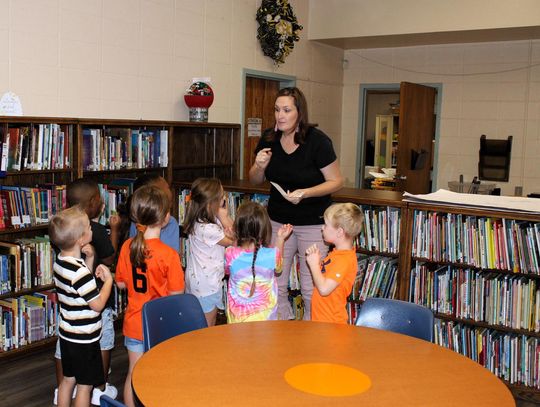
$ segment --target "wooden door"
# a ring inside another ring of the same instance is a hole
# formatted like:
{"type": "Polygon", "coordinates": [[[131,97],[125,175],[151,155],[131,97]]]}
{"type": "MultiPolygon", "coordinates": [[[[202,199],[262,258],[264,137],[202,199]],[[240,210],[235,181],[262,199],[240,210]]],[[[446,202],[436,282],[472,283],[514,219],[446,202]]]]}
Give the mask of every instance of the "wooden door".
{"type": "Polygon", "coordinates": [[[397,150],[397,172],[396,177],[398,190],[416,194],[430,193],[431,188],[431,176],[435,126],[435,117],[434,113],[436,89],[431,87],[406,82],[402,82],[400,88],[400,108],[398,146],[397,150]]]}
{"type": "Polygon", "coordinates": [[[248,123],[249,119],[262,119],[261,132],[275,124],[274,113],[274,106],[275,98],[279,90],[279,81],[252,77],[247,77],[246,81],[244,123],[244,141],[243,145],[244,149],[244,154],[243,177],[247,180],[249,170],[253,164],[255,156],[254,151],[260,138],[255,136],[248,137],[248,123]]]}

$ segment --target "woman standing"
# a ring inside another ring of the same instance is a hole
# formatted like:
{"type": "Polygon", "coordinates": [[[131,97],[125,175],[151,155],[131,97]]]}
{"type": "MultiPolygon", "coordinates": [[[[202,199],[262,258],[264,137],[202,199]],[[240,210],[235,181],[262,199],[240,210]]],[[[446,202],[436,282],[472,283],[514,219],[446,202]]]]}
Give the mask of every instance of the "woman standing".
{"type": "Polygon", "coordinates": [[[274,235],[283,224],[293,224],[293,232],[285,244],[283,256],[283,272],[278,279],[278,319],[294,319],[291,305],[288,300],[288,284],[293,256],[298,252],[300,264],[300,281],[302,296],[305,304],[304,319],[311,319],[311,299],[313,288],[313,281],[305,260],[306,249],[316,243],[324,258],[328,250],[322,239],[321,226],[324,222],[323,213],[331,203],[331,194],[342,188],[343,180],[336,155],[329,137],[321,131],[309,124],[306,99],[301,91],[296,87],[280,89],[275,102],[275,125],[273,129],[266,130],[255,151],[256,159],[249,172],[249,179],[252,184],[260,184],[266,179],[280,185],[286,193],[282,195],[272,184],[268,209],[274,235]]]}

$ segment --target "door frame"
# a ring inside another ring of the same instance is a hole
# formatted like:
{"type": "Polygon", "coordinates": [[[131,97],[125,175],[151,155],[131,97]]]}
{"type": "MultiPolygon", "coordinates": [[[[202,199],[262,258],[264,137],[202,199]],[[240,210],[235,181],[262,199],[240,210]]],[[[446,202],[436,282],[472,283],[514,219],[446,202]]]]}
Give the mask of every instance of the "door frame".
{"type": "MultiPolygon", "coordinates": [[[[359,118],[357,132],[357,149],[355,169],[355,187],[360,189],[364,176],[364,170],[365,166],[361,166],[364,153],[364,128],[366,120],[367,96],[368,91],[378,90],[383,91],[396,91],[399,95],[400,89],[400,83],[380,83],[376,84],[362,84],[359,88],[359,105],[358,116],[359,118]]],[[[437,92],[435,107],[436,120],[435,123],[435,140],[433,154],[433,169],[431,174],[432,180],[432,192],[437,191],[438,158],[438,154],[440,134],[440,127],[442,95],[443,88],[442,83],[419,83],[419,85],[429,86],[435,88],[437,92]]]]}
{"type": "MultiPolygon", "coordinates": [[[[296,77],[294,76],[275,73],[271,72],[259,71],[251,69],[243,68],[242,73],[242,82],[240,122],[241,129],[240,146],[240,168],[243,169],[244,163],[244,140],[245,104],[246,82],[246,78],[249,77],[260,78],[279,82],[279,88],[292,87],[296,86],[296,77]]],[[[243,171],[240,171],[239,177],[243,180],[243,171]]]]}

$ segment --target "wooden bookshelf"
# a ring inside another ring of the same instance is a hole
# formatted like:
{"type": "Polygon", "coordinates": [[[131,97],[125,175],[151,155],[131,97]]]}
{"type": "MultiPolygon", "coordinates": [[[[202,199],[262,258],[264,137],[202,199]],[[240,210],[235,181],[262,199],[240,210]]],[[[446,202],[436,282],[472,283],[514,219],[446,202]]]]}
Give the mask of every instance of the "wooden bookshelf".
{"type": "MultiPolygon", "coordinates": [[[[520,348],[515,352],[525,352],[526,345],[518,341],[518,337],[540,342],[540,333],[532,329],[524,329],[521,324],[534,324],[539,318],[536,303],[539,297],[529,292],[538,292],[540,273],[537,267],[540,256],[537,236],[528,241],[522,239],[518,245],[519,236],[540,222],[540,214],[514,212],[506,210],[494,210],[453,205],[438,205],[419,203],[407,203],[406,226],[409,246],[406,253],[400,253],[405,267],[402,271],[403,279],[411,289],[406,299],[412,301],[421,293],[415,291],[420,289],[411,278],[416,261],[427,267],[421,273],[434,273],[438,268],[444,285],[452,287],[452,313],[436,312],[435,317],[442,322],[443,331],[447,323],[454,324],[456,332],[466,329],[474,338],[469,338],[467,333],[459,334],[451,341],[458,341],[464,352],[477,352],[474,340],[486,340],[482,352],[490,352],[492,345],[485,336],[491,331],[499,333],[494,341],[507,336],[509,341],[513,339],[520,348]],[[413,252],[414,240],[425,242],[427,248],[433,243],[437,257],[442,253],[448,258],[430,258],[413,252]],[[503,319],[500,314],[505,312],[504,324],[494,324],[477,318],[488,318],[487,310],[496,315],[495,321],[503,319]],[[517,309],[518,302],[522,307],[531,306],[524,320],[515,319],[518,315],[522,317],[522,308],[517,309]],[[486,293],[475,291],[466,298],[460,296],[460,292],[469,292],[471,286],[478,290],[485,289],[486,293]],[[451,254],[435,245],[437,241],[444,241],[450,249],[451,254]],[[428,220],[430,228],[423,229],[422,219],[426,220],[429,213],[434,216],[428,220]],[[494,299],[500,305],[494,311],[488,302],[494,299]],[[427,236],[416,235],[419,229],[430,231],[427,236]],[[522,291],[515,290],[514,280],[518,279],[522,291]],[[464,316],[475,310],[475,320],[464,316]],[[469,342],[463,343],[461,335],[468,338],[469,342]],[[458,303],[466,308],[462,316],[463,308],[458,309],[458,303]],[[470,276],[470,280],[462,280],[463,275],[470,276]],[[459,251],[453,244],[459,240],[459,251]],[[460,238],[460,233],[466,234],[466,239],[460,238]],[[461,259],[449,259],[457,254],[461,259]]],[[[521,383],[510,385],[509,381],[505,381],[514,393],[528,394],[527,398],[540,396],[540,391],[521,383]]],[[[511,369],[536,372],[537,357],[532,366],[526,367],[519,362],[511,362],[511,369]]],[[[441,300],[443,304],[450,301],[448,291],[435,298],[429,297],[432,303],[441,300]]],[[[503,379],[500,366],[498,375],[503,379]]],[[[432,283],[425,281],[423,287],[432,283]]]]}
{"type": "MultiPolygon", "coordinates": [[[[30,169],[14,170],[10,168],[0,180],[0,186],[16,186],[31,187],[44,184],[66,185],[75,179],[83,176],[93,178],[99,183],[106,184],[117,178],[135,178],[147,172],[158,173],[170,182],[183,177],[194,179],[200,176],[213,176],[231,180],[239,177],[240,124],[210,123],[151,120],[44,117],[18,117],[0,116],[0,141],[4,141],[10,129],[25,129],[30,132],[39,130],[41,125],[56,125],[64,133],[68,132],[71,138],[69,167],[65,168],[30,169]],[[83,132],[88,129],[98,129],[101,134],[120,129],[145,131],[167,131],[167,145],[168,162],[166,166],[153,166],[145,165],[141,168],[123,168],[92,170],[84,168],[85,154],[83,147],[83,132]]],[[[47,235],[48,224],[40,224],[18,228],[8,227],[0,230],[0,240],[9,242],[21,238],[47,235]]],[[[0,352],[0,358],[21,356],[38,348],[48,346],[56,341],[56,336],[11,350],[0,352]]],[[[55,288],[53,284],[47,284],[42,286],[1,294],[0,299],[7,299],[55,288]]]]}

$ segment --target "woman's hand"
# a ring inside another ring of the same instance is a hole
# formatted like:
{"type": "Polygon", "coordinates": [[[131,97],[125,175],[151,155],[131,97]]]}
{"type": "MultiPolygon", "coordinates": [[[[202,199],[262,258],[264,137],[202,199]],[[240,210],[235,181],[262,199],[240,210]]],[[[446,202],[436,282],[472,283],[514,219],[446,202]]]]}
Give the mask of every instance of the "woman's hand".
{"type": "Polygon", "coordinates": [[[306,191],[305,189],[298,189],[296,190],[291,192],[287,191],[287,195],[285,197],[288,201],[295,205],[297,204],[305,197],[306,191]]]}
{"type": "Polygon", "coordinates": [[[255,165],[261,170],[265,170],[269,163],[272,155],[271,148],[262,148],[257,154],[255,160],[255,165]]]}

